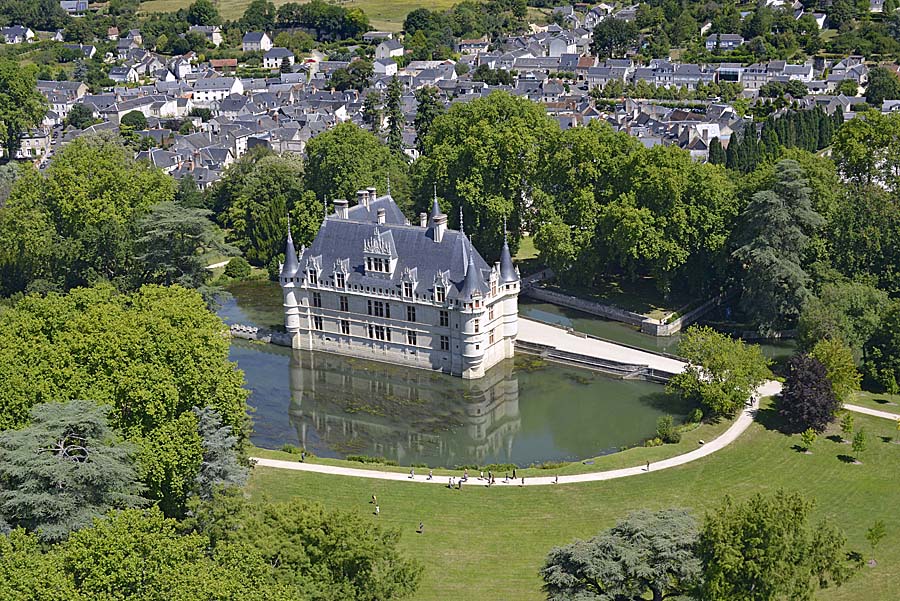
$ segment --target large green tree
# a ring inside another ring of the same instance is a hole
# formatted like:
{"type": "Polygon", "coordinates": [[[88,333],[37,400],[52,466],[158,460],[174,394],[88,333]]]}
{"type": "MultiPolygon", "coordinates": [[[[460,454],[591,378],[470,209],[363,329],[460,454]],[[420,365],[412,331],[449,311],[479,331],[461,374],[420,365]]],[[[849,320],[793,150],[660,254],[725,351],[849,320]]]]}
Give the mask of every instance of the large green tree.
{"type": "Polygon", "coordinates": [[[879,326],[864,347],[866,359],[864,366],[864,371],[868,377],[889,392],[895,394],[900,392],[900,303],[894,302],[885,315],[879,326]]]}
{"type": "Polygon", "coordinates": [[[387,118],[387,143],[389,148],[396,153],[402,152],[403,134],[405,123],[405,118],[402,109],[402,95],[403,87],[396,75],[394,75],[388,85],[385,106],[385,111],[387,118]]]}
{"type": "Polygon", "coordinates": [[[786,423],[790,431],[797,433],[810,429],[821,434],[834,419],[841,405],[828,378],[826,367],[816,358],[803,354],[799,354],[790,359],[786,380],[779,401],[779,413],[786,423]]]}
{"type": "Polygon", "coordinates": [[[884,314],[890,305],[888,294],[866,283],[848,281],[824,285],[817,296],[805,305],[798,321],[797,332],[798,340],[802,348],[809,350],[822,339],[836,339],[847,345],[860,354],[864,345],[877,330],[884,314]]]}
{"type": "Polygon", "coordinates": [[[446,111],[438,96],[439,91],[436,87],[430,86],[424,86],[415,91],[416,105],[416,111],[414,123],[417,139],[417,145],[420,151],[423,149],[425,139],[435,118],[441,115],[446,111]]]}
{"type": "Polygon", "coordinates": [[[868,77],[868,82],[865,93],[867,103],[873,107],[880,108],[885,100],[895,100],[900,99],[900,79],[892,72],[888,68],[881,66],[876,66],[869,70],[868,77]]]}
{"type": "Polygon", "coordinates": [[[271,566],[270,580],[286,587],[297,597],[335,601],[368,601],[373,599],[386,600],[407,598],[416,591],[422,572],[422,564],[400,552],[398,546],[400,535],[399,531],[383,528],[354,513],[327,510],[319,505],[297,500],[286,503],[248,503],[240,493],[217,494],[211,502],[193,504],[191,517],[184,526],[208,537],[208,548],[215,553],[224,552],[236,546],[249,548],[271,566]]]}
{"type": "Polygon", "coordinates": [[[133,462],[134,447],[121,442],[109,426],[102,407],[86,401],[71,401],[64,403],[46,403],[32,407],[30,414],[31,422],[25,429],[0,431],[0,519],[13,527],[22,527],[38,534],[42,541],[55,542],[64,539],[73,531],[89,526],[94,518],[102,516],[110,509],[139,506],[146,502],[140,495],[141,488],[133,462]]]}
{"type": "Polygon", "coordinates": [[[188,7],[187,16],[187,20],[190,24],[203,26],[216,25],[220,24],[221,20],[218,10],[211,0],[196,0],[188,7]]]}
{"type": "Polygon", "coordinates": [[[409,207],[409,187],[406,161],[395,154],[375,136],[352,123],[346,122],[313,138],[306,147],[305,178],[307,187],[314,192],[318,200],[346,199],[352,202],[356,197],[356,191],[371,186],[376,186],[380,194],[384,193],[389,176],[392,195],[402,208],[409,207]]]}
{"type": "Polygon", "coordinates": [[[0,160],[7,161],[14,157],[20,146],[20,138],[22,134],[40,124],[46,112],[47,106],[46,100],[36,87],[36,69],[33,65],[24,66],[15,61],[0,58],[0,144],[3,150],[0,160]]]}
{"type": "Polygon", "coordinates": [[[65,573],[62,564],[56,557],[43,552],[41,543],[36,535],[28,533],[22,528],[18,528],[6,535],[0,533],[0,580],[3,584],[3,594],[9,600],[56,601],[60,599],[77,599],[75,585],[65,573]]]}
{"type": "Polygon", "coordinates": [[[199,293],[179,287],[146,286],[132,294],[119,294],[109,285],[75,290],[66,295],[28,296],[0,315],[0,398],[5,399],[0,411],[0,429],[27,426],[31,407],[40,403],[87,399],[109,407],[109,424],[138,447],[138,470],[151,498],[157,499],[168,514],[179,514],[187,497],[194,491],[204,452],[193,407],[213,407],[242,443],[249,434],[242,375],[228,359],[229,343],[226,326],[208,309],[199,293]]]}
{"type": "Polygon", "coordinates": [[[765,358],[757,345],[750,345],[717,332],[706,326],[692,326],[682,336],[678,349],[679,355],[688,360],[688,365],[683,372],[673,377],[668,384],[668,388],[705,407],[714,414],[732,416],[748,403],[758,387],[771,375],[768,368],[769,360],[765,358]]]}
{"type": "Polygon", "coordinates": [[[540,105],[502,92],[494,92],[488,96],[466,103],[454,104],[447,113],[435,118],[424,141],[422,158],[416,163],[416,199],[419,210],[430,208],[434,185],[453,224],[458,227],[458,214],[462,208],[467,232],[471,233],[474,244],[489,261],[498,257],[504,240],[503,221],[507,221],[510,247],[515,251],[520,235],[530,224],[529,207],[540,185],[540,176],[548,153],[560,135],[559,125],[548,117],[540,105]]]}
{"type": "Polygon", "coordinates": [[[703,563],[703,581],[698,597],[710,601],[767,601],[778,600],[807,601],[813,598],[814,591],[829,585],[839,586],[853,574],[853,566],[848,562],[844,534],[826,521],[811,523],[814,503],[797,494],[780,491],[770,497],[757,494],[744,503],[736,503],[728,497],[720,508],[707,514],[700,534],[699,555],[703,563]]]}
{"type": "Polygon", "coordinates": [[[591,52],[601,58],[617,57],[624,54],[629,47],[637,41],[639,32],[634,22],[615,18],[607,18],[600,22],[593,30],[591,45],[591,52]]]}
{"type": "Polygon", "coordinates": [[[776,164],[776,183],[773,189],[757,192],[741,215],[734,231],[736,249],[733,253],[741,268],[742,291],[741,302],[744,309],[754,320],[761,332],[770,332],[793,324],[805,303],[811,298],[810,279],[802,265],[802,257],[813,231],[825,222],[812,206],[808,183],[799,164],[791,160],[782,160],[776,164]]]}
{"type": "Polygon", "coordinates": [[[698,537],[698,529],[695,520],[686,510],[667,509],[655,512],[645,510],[633,512],[612,528],[588,540],[578,540],[571,544],[551,550],[541,572],[545,583],[543,587],[550,601],[589,600],[601,601],[651,598],[656,601],[688,594],[698,582],[702,567],[695,553],[698,537]]]}
{"type": "Polygon", "coordinates": [[[87,284],[103,279],[113,281],[123,288],[133,287],[137,278],[136,259],[134,246],[136,223],[155,203],[174,199],[175,182],[160,170],[144,162],[135,161],[114,135],[81,136],[66,145],[53,159],[44,176],[32,169],[25,172],[16,182],[7,203],[0,211],[0,287],[6,294],[26,290],[38,280],[50,283],[49,288],[64,289],[87,284]]]}

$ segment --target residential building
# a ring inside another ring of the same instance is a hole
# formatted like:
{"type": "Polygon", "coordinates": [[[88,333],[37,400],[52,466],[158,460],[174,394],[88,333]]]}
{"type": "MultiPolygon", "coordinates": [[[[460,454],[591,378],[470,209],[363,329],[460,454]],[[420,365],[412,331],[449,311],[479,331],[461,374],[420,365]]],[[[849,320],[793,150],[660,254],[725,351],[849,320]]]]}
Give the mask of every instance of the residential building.
{"type": "Polygon", "coordinates": [[[402,56],[404,53],[404,49],[402,43],[394,39],[388,39],[390,40],[385,40],[378,44],[375,51],[375,59],[381,59],[390,58],[402,56]]]}
{"type": "Polygon", "coordinates": [[[293,53],[286,48],[277,47],[273,47],[264,54],[263,59],[263,67],[267,69],[280,69],[286,63],[291,67],[294,63],[295,58],[293,53]]]}
{"type": "Polygon", "coordinates": [[[272,41],[265,32],[248,32],[243,36],[242,43],[242,48],[244,52],[260,51],[265,52],[269,50],[273,47],[272,41]]]}
{"type": "Polygon", "coordinates": [[[396,62],[391,59],[378,59],[373,64],[373,71],[375,75],[389,77],[397,74],[398,70],[398,66],[396,62]]]}
{"type": "Polygon", "coordinates": [[[84,15],[88,9],[88,0],[60,0],[60,7],[71,16],[75,17],[84,15]]]}
{"type": "Polygon", "coordinates": [[[12,44],[29,43],[35,40],[35,33],[29,28],[18,25],[14,26],[0,28],[0,37],[5,44],[12,44]]]}
{"type": "Polygon", "coordinates": [[[474,248],[463,232],[447,229],[447,216],[440,211],[436,199],[430,215],[421,213],[418,225],[410,225],[389,193],[378,198],[374,187],[357,192],[357,204],[351,208],[346,200],[335,201],[335,213],[326,217],[313,244],[297,253],[289,234],[279,277],[284,296],[285,324],[294,348],[332,353],[444,372],[470,379],[483,377],[490,367],[513,356],[518,326],[517,298],[521,281],[505,243],[499,261],[491,268],[474,248]]]}
{"type": "Polygon", "coordinates": [[[196,32],[204,35],[208,42],[218,48],[224,40],[220,26],[206,26],[194,25],[189,28],[189,32],[196,32]]]}
{"type": "Polygon", "coordinates": [[[736,49],[744,43],[744,38],[737,34],[711,34],[706,39],[705,46],[708,51],[713,51],[717,49],[724,51],[728,51],[736,49]]]}

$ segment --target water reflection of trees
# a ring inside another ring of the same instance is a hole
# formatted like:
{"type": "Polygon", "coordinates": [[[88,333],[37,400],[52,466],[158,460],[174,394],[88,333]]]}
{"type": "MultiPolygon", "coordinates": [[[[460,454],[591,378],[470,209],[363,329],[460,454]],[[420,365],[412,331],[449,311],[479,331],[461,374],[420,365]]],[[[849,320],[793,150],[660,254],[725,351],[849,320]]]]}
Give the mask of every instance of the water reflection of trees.
{"type": "Polygon", "coordinates": [[[498,364],[479,380],[464,380],[436,373],[327,354],[294,350],[290,366],[291,405],[289,411],[291,423],[297,430],[301,444],[314,451],[330,450],[337,453],[377,455],[396,460],[402,464],[426,463],[432,466],[451,466],[466,463],[481,463],[511,460],[513,441],[520,428],[518,401],[518,380],[514,374],[512,360],[498,364]]]}

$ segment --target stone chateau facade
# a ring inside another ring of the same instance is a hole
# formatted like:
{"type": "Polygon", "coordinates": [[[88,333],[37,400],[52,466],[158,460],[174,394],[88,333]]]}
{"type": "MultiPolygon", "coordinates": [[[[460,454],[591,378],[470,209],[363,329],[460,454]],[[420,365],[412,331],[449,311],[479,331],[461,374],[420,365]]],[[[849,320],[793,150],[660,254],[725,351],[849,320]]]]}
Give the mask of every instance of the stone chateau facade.
{"type": "Polygon", "coordinates": [[[390,195],[377,196],[376,188],[357,191],[357,204],[351,208],[346,200],[334,201],[335,212],[326,217],[313,244],[297,253],[289,232],[280,277],[284,299],[285,323],[294,348],[325,352],[444,372],[468,379],[481,378],[490,367],[513,356],[518,327],[519,276],[505,242],[498,262],[489,267],[463,232],[447,229],[447,219],[435,200],[430,214],[420,213],[418,225],[411,225],[390,195]]]}

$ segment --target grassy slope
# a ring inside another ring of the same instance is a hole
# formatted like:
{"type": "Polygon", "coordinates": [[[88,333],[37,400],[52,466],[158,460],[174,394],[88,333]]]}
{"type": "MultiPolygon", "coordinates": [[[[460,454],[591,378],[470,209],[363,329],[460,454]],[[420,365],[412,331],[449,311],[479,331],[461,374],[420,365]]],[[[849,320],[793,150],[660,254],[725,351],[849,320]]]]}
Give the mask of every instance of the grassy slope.
{"type": "MultiPolygon", "coordinates": [[[[540,488],[490,489],[471,484],[460,492],[419,484],[384,482],[257,468],[248,487],[252,495],[276,500],[297,496],[368,515],[373,511],[367,500],[377,493],[381,506],[380,522],[403,530],[402,546],[426,564],[425,577],[417,599],[444,599],[470,596],[472,591],[491,591],[483,599],[541,599],[538,570],[549,547],[592,535],[632,509],[687,506],[699,513],[716,505],[726,493],[741,499],[757,491],[770,492],[779,487],[801,491],[818,500],[818,512],[836,521],[847,533],[851,546],[870,555],[863,533],[877,518],[885,521],[888,535],[878,549],[879,566],[867,569],[844,587],[819,593],[818,600],[891,599],[900,588],[900,517],[894,509],[900,504],[900,489],[892,477],[900,466],[900,446],[879,439],[897,435],[893,422],[856,415],[856,424],[870,432],[869,449],[862,454],[863,465],[848,465],[837,458],[850,447],[821,438],[808,456],[791,449],[798,441],[756,423],[737,442],[710,457],[679,468],[608,482],[540,488]],[[419,536],[413,531],[420,520],[425,523],[425,533],[419,536]]],[[[771,412],[764,412],[762,422],[770,420],[771,412]]]]}
{"type": "MultiPolygon", "coordinates": [[[[407,14],[414,9],[423,7],[433,10],[441,10],[449,8],[458,2],[458,0],[432,0],[426,3],[419,0],[349,0],[340,4],[346,7],[359,7],[368,15],[373,28],[399,31],[407,14]]],[[[149,0],[141,4],[141,11],[145,13],[160,12],[170,12],[189,6],[193,0],[149,0]]],[[[241,17],[250,0],[219,0],[218,5],[221,16],[226,20],[233,20],[241,17]]],[[[279,6],[290,1],[303,1],[301,0],[273,0],[275,5],[279,6]]]]}

